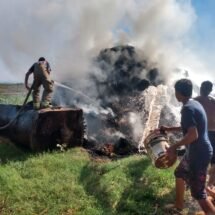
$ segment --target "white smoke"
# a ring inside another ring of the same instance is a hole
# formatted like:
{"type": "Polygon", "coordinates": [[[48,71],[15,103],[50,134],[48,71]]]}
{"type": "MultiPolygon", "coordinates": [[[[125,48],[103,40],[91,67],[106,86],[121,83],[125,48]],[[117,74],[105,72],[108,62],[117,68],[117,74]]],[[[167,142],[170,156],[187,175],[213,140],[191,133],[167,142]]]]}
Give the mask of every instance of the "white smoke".
{"type": "Polygon", "coordinates": [[[0,44],[1,48],[0,61],[0,81],[23,81],[25,73],[34,62],[41,56],[45,56],[50,63],[53,70],[54,79],[59,81],[75,77],[83,77],[90,69],[91,58],[97,55],[101,49],[124,43],[130,44],[136,46],[143,51],[144,55],[148,60],[152,64],[156,63],[163,73],[170,74],[174,68],[182,68],[188,70],[192,75],[192,72],[208,74],[210,70],[205,66],[205,62],[192,52],[192,42],[189,37],[190,30],[195,23],[196,15],[190,0],[114,0],[34,0],[9,0],[0,2],[0,44]]]}

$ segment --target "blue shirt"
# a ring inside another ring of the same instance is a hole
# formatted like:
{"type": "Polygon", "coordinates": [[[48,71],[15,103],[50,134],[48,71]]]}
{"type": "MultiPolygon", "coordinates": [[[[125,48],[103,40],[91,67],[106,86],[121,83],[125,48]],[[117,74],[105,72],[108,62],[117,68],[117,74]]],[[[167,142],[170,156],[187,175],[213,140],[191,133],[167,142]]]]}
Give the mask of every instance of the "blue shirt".
{"type": "Polygon", "coordinates": [[[181,113],[181,125],[184,136],[187,133],[188,129],[192,127],[196,127],[198,132],[198,137],[195,141],[188,145],[187,146],[187,151],[189,161],[190,159],[191,168],[196,167],[200,168],[205,166],[211,158],[213,151],[211,144],[208,137],[207,118],[206,114],[204,109],[200,103],[194,100],[190,99],[182,108],[181,113]]]}

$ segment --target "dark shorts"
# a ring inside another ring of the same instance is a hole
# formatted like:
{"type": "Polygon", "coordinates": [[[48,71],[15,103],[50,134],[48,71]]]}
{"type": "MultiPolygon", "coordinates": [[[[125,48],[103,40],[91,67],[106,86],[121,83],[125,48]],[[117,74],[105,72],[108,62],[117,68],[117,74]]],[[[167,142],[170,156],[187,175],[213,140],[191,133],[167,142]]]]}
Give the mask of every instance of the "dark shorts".
{"type": "Polygon", "coordinates": [[[215,164],[215,131],[209,131],[208,133],[209,139],[213,148],[213,155],[211,160],[211,164],[215,164]]]}
{"type": "Polygon", "coordinates": [[[196,199],[197,200],[206,199],[207,197],[206,191],[205,188],[207,172],[207,166],[204,168],[197,170],[190,168],[189,161],[186,157],[187,156],[184,156],[178,166],[175,171],[175,177],[178,178],[182,178],[187,184],[190,188],[191,193],[192,197],[196,199]]]}

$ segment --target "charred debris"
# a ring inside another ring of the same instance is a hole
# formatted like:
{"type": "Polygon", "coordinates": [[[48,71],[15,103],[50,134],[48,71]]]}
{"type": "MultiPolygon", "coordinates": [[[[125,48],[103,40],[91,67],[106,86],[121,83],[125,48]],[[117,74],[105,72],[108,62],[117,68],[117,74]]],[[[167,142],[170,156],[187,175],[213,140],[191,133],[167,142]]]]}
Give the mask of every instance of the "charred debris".
{"type": "MultiPolygon", "coordinates": [[[[138,145],[141,140],[149,112],[147,108],[146,101],[153,98],[146,98],[144,92],[150,87],[156,88],[159,84],[164,84],[164,79],[160,73],[158,68],[150,66],[146,59],[142,58],[138,53],[133,46],[125,45],[127,46],[119,46],[102,50],[94,61],[94,66],[86,81],[77,80],[63,83],[72,88],[80,91],[96,102],[93,104],[87,99],[65,89],[58,88],[55,94],[55,100],[56,104],[62,104],[72,107],[80,107],[83,109],[86,128],[86,133],[84,141],[84,147],[89,149],[97,154],[111,156],[115,154],[120,156],[132,154],[138,152],[138,145]],[[64,99],[62,102],[62,95],[64,99]]],[[[171,120],[174,124],[174,114],[171,120]]],[[[163,111],[162,116],[165,116],[163,111]]]]}

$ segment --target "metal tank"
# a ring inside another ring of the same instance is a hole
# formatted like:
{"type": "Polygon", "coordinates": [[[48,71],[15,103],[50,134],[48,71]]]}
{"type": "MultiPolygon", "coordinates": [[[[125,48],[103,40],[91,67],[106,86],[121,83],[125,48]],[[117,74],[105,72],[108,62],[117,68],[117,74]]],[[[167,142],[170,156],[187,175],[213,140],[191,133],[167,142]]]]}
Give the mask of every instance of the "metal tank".
{"type": "Polygon", "coordinates": [[[0,135],[8,138],[12,141],[18,146],[28,148],[34,151],[41,151],[54,149],[58,146],[70,147],[77,146],[81,146],[83,143],[84,130],[83,119],[83,112],[81,109],[65,108],[50,108],[44,109],[37,111],[32,109],[27,106],[20,112],[21,106],[16,105],[12,105],[0,104],[0,127],[2,127],[9,123],[9,126],[4,129],[0,129],[0,135]],[[9,122],[14,121],[11,123],[9,122]]]}

